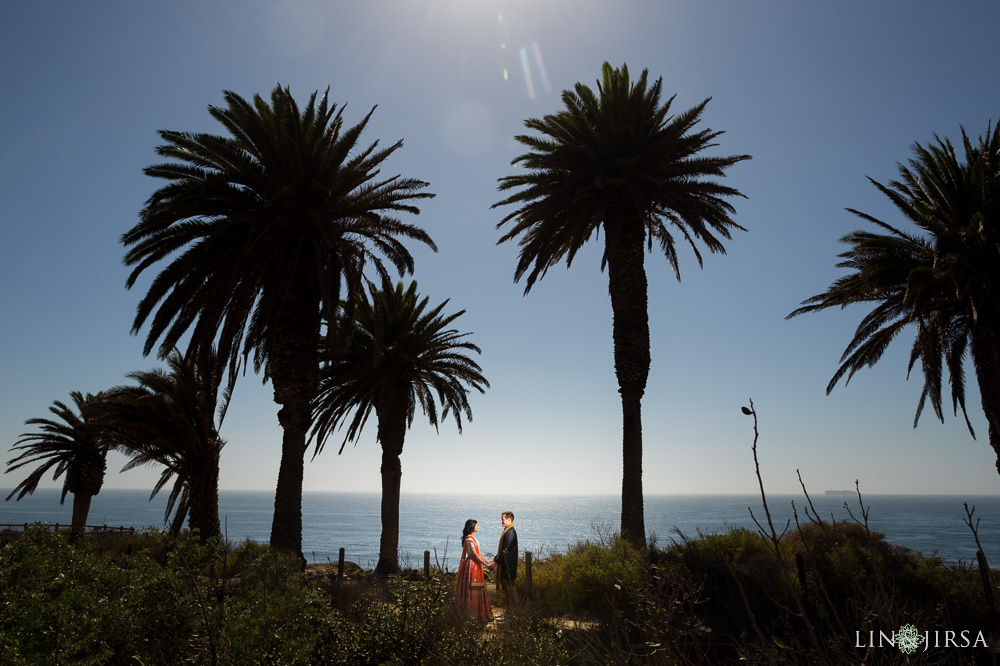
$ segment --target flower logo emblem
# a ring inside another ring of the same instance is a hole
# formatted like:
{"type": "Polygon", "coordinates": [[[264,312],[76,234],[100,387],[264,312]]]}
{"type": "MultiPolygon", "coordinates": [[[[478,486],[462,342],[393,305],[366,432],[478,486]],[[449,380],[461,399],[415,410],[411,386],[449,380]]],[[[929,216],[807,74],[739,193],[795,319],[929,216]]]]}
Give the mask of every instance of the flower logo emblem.
{"type": "Polygon", "coordinates": [[[912,624],[907,624],[900,627],[895,634],[895,642],[899,650],[905,654],[913,654],[923,642],[923,637],[912,624]]]}

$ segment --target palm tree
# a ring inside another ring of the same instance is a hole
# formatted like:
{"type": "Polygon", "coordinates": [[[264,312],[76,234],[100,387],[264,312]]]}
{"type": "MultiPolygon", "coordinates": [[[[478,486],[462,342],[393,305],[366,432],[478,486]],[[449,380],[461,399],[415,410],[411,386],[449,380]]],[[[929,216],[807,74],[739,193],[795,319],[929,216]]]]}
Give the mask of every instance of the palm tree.
{"type": "Polygon", "coordinates": [[[35,418],[26,420],[24,425],[39,426],[39,432],[24,433],[11,449],[21,454],[7,463],[6,474],[28,465],[39,464],[7,497],[8,502],[16,493],[16,501],[34,492],[43,476],[54,467],[53,481],[64,475],[60,504],[64,503],[67,492],[73,495],[71,536],[75,539],[84,533],[92,499],[102,488],[106,469],[107,431],[101,416],[100,404],[104,395],[83,394],[76,391],[70,393],[72,407],[56,400],[48,410],[59,419],[35,418]]]}
{"type": "Polygon", "coordinates": [[[876,306],[863,318],[841,358],[841,365],[827,386],[828,394],[844,376],[846,385],[859,369],[875,364],[901,330],[912,324],[917,331],[911,348],[908,372],[919,362],[925,380],[913,423],[915,428],[927,400],[943,422],[942,379],[947,370],[954,414],[961,408],[971,435],[976,436],[966,413],[964,363],[967,353],[973,362],[988,426],[990,444],[997,456],[997,469],[1000,474],[1000,128],[989,127],[975,144],[962,128],[964,164],[950,141],[935,136],[936,143],[926,147],[916,142],[908,166],[898,164],[900,179],[884,185],[868,178],[918,230],[913,234],[851,208],[847,210],[880,228],[881,232],[855,231],[840,239],[849,248],[836,266],[853,271],[832,283],[827,291],[807,299],[787,317],[858,303],[872,303],[876,306]]]}
{"type": "Polygon", "coordinates": [[[225,443],[219,433],[231,396],[227,389],[219,396],[221,376],[216,358],[210,355],[205,364],[196,363],[191,355],[184,357],[175,351],[167,358],[169,373],[159,369],[132,372],[125,376],[138,384],[117,387],[109,391],[106,403],[107,417],[113,429],[115,448],[131,458],[122,471],[149,464],[161,464],[164,469],[151,494],[150,500],[174,478],[174,484],[167,502],[164,522],[175,512],[171,530],[176,536],[188,515],[190,528],[198,531],[204,539],[220,535],[218,504],[218,486],[220,454],[225,443]]]}
{"type": "Polygon", "coordinates": [[[432,308],[428,307],[428,297],[419,298],[415,281],[405,291],[401,282],[394,289],[387,283],[381,289],[371,288],[371,299],[358,304],[349,350],[324,372],[316,407],[316,415],[312,437],[316,439],[316,453],[320,453],[328,436],[353,414],[341,450],[347,442],[356,439],[374,409],[378,423],[378,439],[382,448],[382,487],[380,556],[374,573],[383,576],[399,572],[398,554],[400,483],[402,474],[400,458],[407,429],[411,426],[418,406],[435,428],[451,414],[460,433],[462,429],[462,414],[468,420],[473,419],[468,397],[471,388],[483,393],[489,384],[482,374],[480,366],[466,354],[472,351],[480,354],[480,349],[466,339],[469,334],[447,327],[466,311],[443,315],[447,300],[432,308]],[[443,407],[439,416],[437,402],[443,407]]]}
{"type": "Polygon", "coordinates": [[[622,536],[638,545],[645,545],[642,485],[641,402],[650,366],[650,352],[644,246],[652,253],[654,240],[680,280],[676,241],[689,245],[701,266],[700,241],[711,252],[725,253],[720,237],[730,239],[732,229],[744,229],[729,217],[735,211],[723,197],[744,195],[706,177],[723,176],[726,169],[750,156],[706,157],[701,155],[722,132],[694,129],[709,99],[677,116],[669,115],[673,97],[660,104],[662,78],[649,86],[645,69],[638,81],[631,82],[626,64],[617,70],[605,62],[596,93],[581,83],[561,95],[565,108],[555,114],[525,121],[526,127],[542,135],[514,137],[529,150],[511,163],[522,165],[528,172],[499,179],[499,190],[512,193],[495,206],[517,205],[498,225],[514,223],[498,242],[519,238],[520,251],[514,281],[527,275],[525,294],[549,268],[565,260],[568,267],[583,244],[603,228],[604,246],[601,269],[607,266],[613,317],[614,360],[623,412],[622,536]]]}
{"type": "Polygon", "coordinates": [[[374,109],[357,125],[345,128],[341,111],[314,92],[301,112],[287,87],[272,90],[270,104],[258,95],[249,103],[233,92],[225,92],[226,107],[209,106],[209,114],[224,126],[229,136],[161,130],[158,154],[171,161],[145,168],[145,174],[168,181],[144,204],[138,224],[122,236],[126,264],[134,267],[126,285],[131,288],[146,269],[171,256],[138,305],[133,334],[149,321],[144,353],[148,354],[159,341],[159,356],[164,358],[186,333],[190,333],[189,349],[205,350],[217,345],[219,357],[228,365],[230,386],[252,353],[255,369],[271,380],[283,436],[270,541],[273,546],[301,554],[301,504],[306,438],[319,379],[319,341],[322,318],[333,318],[343,295],[350,305],[362,288],[362,272],[369,266],[386,278],[385,258],[400,274],[413,269],[413,258],[400,239],[415,239],[437,250],[427,233],[394,217],[398,212],[419,213],[413,202],[433,195],[421,191],[427,184],[419,180],[379,176],[384,161],[402,145],[401,141],[382,149],[357,145],[374,109]]]}

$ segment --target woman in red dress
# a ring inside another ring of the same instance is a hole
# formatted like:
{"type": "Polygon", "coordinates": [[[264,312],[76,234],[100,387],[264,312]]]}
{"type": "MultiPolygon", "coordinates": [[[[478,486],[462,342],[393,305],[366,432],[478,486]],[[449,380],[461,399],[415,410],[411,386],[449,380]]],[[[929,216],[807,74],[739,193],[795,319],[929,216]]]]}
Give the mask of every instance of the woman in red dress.
{"type": "Polygon", "coordinates": [[[464,526],[462,542],[463,547],[455,590],[455,604],[465,615],[486,623],[494,619],[487,595],[483,567],[492,568],[493,564],[487,562],[481,553],[478,541],[474,535],[478,530],[478,521],[469,518],[464,526]]]}

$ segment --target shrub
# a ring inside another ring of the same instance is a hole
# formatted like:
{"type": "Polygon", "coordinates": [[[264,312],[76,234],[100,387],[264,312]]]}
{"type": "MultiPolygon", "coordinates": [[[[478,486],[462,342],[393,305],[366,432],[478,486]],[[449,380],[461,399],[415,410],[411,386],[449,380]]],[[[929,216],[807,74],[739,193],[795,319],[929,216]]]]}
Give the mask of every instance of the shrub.
{"type": "Polygon", "coordinates": [[[371,594],[359,598],[349,613],[334,611],[330,622],[325,629],[316,654],[316,663],[339,664],[419,663],[433,653],[443,638],[456,624],[450,612],[453,607],[450,587],[440,578],[416,582],[394,577],[376,585],[371,594]]]}
{"type": "Polygon", "coordinates": [[[31,527],[19,538],[12,541],[0,550],[0,651],[8,663],[114,663],[135,657],[153,662],[161,655],[184,654],[196,622],[194,610],[187,601],[187,591],[181,581],[144,555],[123,557],[115,567],[86,540],[71,545],[64,536],[39,527],[31,527]]]}
{"type": "MultiPolygon", "coordinates": [[[[224,607],[221,600],[212,604],[213,610],[218,607],[218,624],[217,651],[230,663],[309,664],[321,633],[329,624],[329,609],[316,588],[306,583],[297,558],[291,554],[269,551],[253,558],[243,558],[240,563],[241,582],[237,592],[223,597],[224,607]]],[[[203,651],[212,648],[203,641],[203,651]]]]}
{"type": "Polygon", "coordinates": [[[33,527],[0,549],[0,651],[6,664],[218,663],[223,664],[271,663],[278,664],[310,664],[319,633],[327,626],[328,608],[315,589],[305,583],[296,558],[276,553],[242,559],[243,584],[226,590],[204,574],[226,553],[188,534],[176,540],[153,532],[117,541],[85,538],[75,543],[44,528],[33,527]]]}
{"type": "Polygon", "coordinates": [[[605,616],[628,604],[628,589],[646,581],[646,554],[616,535],[608,543],[580,542],[569,548],[565,554],[555,554],[537,562],[533,572],[533,585],[535,592],[547,607],[557,613],[579,612],[605,616]]]}
{"type": "Polygon", "coordinates": [[[674,577],[681,571],[701,584],[704,603],[698,603],[697,617],[717,639],[710,653],[710,661],[791,662],[833,659],[838,664],[865,659],[865,652],[853,649],[855,631],[893,631],[906,622],[922,627],[957,628],[990,634],[978,571],[966,566],[944,566],[939,557],[928,557],[888,543],[882,534],[870,531],[860,524],[845,522],[811,522],[785,534],[777,546],[751,530],[736,528],[722,534],[699,535],[696,539],[683,539],[668,550],[650,553],[657,566],[673,567],[674,577]]]}

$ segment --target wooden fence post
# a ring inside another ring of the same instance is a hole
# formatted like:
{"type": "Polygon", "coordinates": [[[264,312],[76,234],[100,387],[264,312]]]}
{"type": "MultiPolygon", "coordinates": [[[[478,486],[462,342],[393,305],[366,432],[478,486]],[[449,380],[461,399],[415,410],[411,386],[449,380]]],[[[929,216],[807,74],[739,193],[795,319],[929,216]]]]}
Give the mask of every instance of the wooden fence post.
{"type": "Polygon", "coordinates": [[[532,596],[532,554],[530,551],[526,551],[525,556],[526,580],[527,594],[532,596]]]}
{"type": "Polygon", "coordinates": [[[430,551],[425,549],[424,554],[424,574],[425,578],[430,578],[430,551]]]}
{"type": "Polygon", "coordinates": [[[337,575],[338,581],[343,578],[343,574],[345,558],[345,551],[344,547],[339,549],[338,566],[338,571],[337,575]]]}

